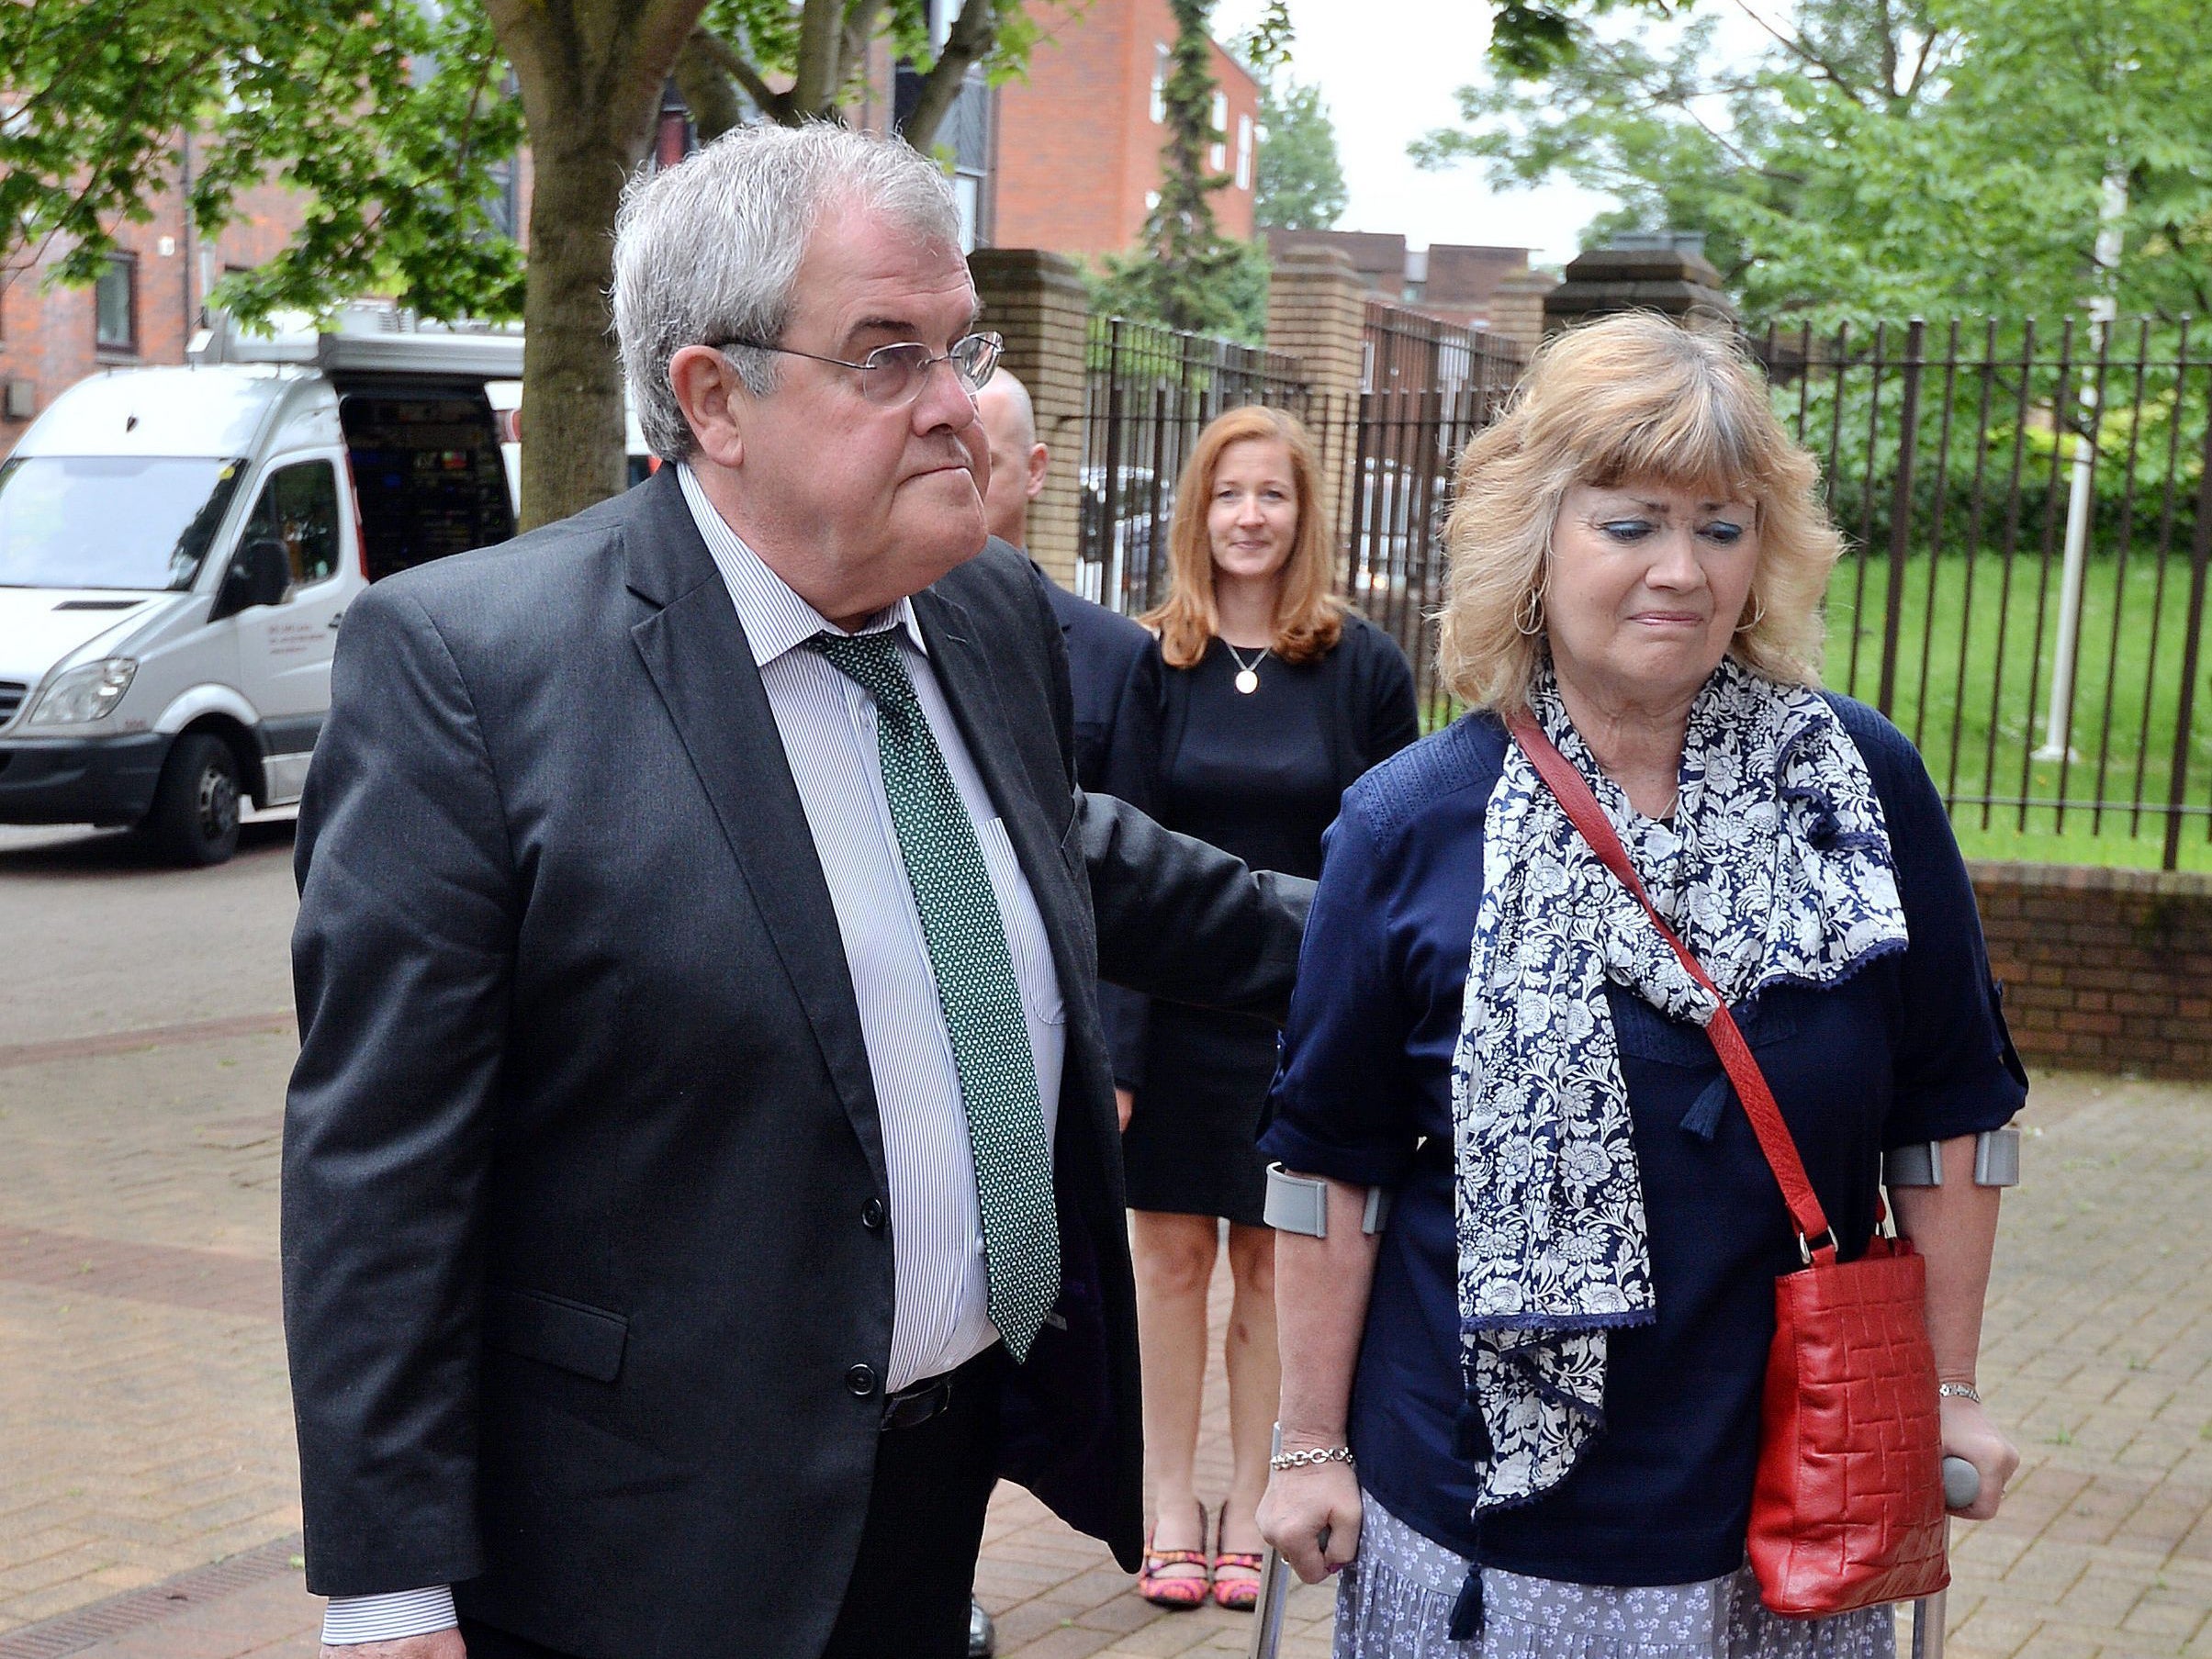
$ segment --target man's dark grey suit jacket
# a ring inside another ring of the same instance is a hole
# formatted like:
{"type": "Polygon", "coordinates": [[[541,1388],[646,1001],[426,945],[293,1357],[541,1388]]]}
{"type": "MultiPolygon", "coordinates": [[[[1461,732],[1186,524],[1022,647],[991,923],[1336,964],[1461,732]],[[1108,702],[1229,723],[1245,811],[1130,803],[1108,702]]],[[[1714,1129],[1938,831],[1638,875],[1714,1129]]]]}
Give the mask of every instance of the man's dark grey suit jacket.
{"type": "MultiPolygon", "coordinates": [[[[622,498],[500,547],[420,567],[371,588],[350,609],[298,831],[296,977],[303,1044],[286,1113],[282,1254],[312,1590],[357,1595],[454,1582],[462,1610],[588,1659],[769,1659],[818,1653],[850,1575],[870,1489],[893,1321],[893,1250],[870,1204],[887,1194],[877,1106],[836,919],[765,694],[728,595],[669,469],[622,498]]],[[[914,600],[935,669],[1047,923],[1070,1019],[1055,1159],[1065,1279],[1059,1315],[1007,1387],[1001,1468],[1134,1566],[1141,1526],[1137,1350],[1110,1074],[1091,996],[1095,971],[1167,998],[1278,1014],[1287,1002],[1307,894],[1072,787],[1070,682],[1060,631],[1028,563],[997,543],[914,600]]]]}

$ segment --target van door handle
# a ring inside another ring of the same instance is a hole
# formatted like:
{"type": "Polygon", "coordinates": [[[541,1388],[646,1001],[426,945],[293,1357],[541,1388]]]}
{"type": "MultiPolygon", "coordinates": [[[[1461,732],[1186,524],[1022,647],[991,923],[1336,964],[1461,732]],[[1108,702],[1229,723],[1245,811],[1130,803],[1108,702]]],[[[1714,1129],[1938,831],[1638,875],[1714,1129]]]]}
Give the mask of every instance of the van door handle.
{"type": "Polygon", "coordinates": [[[342,610],[331,617],[327,625],[331,630],[334,631],[340,628],[344,613],[342,610]]]}

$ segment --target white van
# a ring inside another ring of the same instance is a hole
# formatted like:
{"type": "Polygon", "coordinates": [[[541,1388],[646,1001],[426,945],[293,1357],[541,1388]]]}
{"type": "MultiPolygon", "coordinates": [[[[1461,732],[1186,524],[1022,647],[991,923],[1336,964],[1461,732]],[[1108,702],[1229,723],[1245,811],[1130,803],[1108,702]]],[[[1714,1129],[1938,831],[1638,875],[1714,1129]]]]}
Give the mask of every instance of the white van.
{"type": "Polygon", "coordinates": [[[329,700],[332,647],[347,604],[366,583],[432,558],[511,538],[516,524],[486,382],[521,374],[521,337],[409,328],[389,314],[346,314],[336,331],[241,340],[223,329],[195,341],[193,366],[113,371],[77,384],[55,400],[0,466],[0,823],[140,825],[167,858],[190,866],[221,862],[236,846],[241,796],[265,807],[297,801],[329,700]]]}

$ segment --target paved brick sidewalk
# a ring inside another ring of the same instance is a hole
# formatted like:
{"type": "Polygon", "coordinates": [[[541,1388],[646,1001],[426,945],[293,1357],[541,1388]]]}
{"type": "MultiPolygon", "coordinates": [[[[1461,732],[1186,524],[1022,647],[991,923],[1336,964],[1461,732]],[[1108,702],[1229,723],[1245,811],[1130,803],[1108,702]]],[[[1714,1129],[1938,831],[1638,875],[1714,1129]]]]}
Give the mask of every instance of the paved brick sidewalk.
{"type": "MultiPolygon", "coordinates": [[[[290,1040],[230,1014],[149,1039],[0,1048],[0,1659],[310,1659],[319,1605],[298,1586],[293,1451],[275,1303],[275,1127],[290,1040]]],[[[2027,1463],[2000,1519],[1959,1531],[1952,1659],[2212,1658],[2212,1090],[2072,1078],[2038,1081],[2026,1187],[2008,1206],[1982,1373],[1993,1405],[2016,1429],[2027,1463]]],[[[978,1583],[1011,1659],[1119,1658],[1242,1651],[1250,1622],[1215,1609],[1169,1616],[1140,1604],[1105,1554],[1010,1489],[994,1505],[978,1583]]],[[[1321,1589],[1295,1601],[1288,1653],[1314,1659],[1326,1651],[1328,1593],[1321,1589]]],[[[1225,1485],[1221,1383],[1213,1377],[1201,1471],[1209,1492],[1225,1485]]]]}

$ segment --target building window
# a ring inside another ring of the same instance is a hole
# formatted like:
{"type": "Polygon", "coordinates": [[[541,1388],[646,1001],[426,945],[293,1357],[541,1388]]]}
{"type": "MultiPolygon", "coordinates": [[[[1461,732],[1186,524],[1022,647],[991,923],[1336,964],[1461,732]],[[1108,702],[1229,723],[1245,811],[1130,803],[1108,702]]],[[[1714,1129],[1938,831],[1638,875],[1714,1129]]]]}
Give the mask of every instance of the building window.
{"type": "Polygon", "coordinates": [[[1171,51],[1166,42],[1158,42],[1155,50],[1155,65],[1150,90],[1150,118],[1154,125],[1164,122],[1166,110],[1164,90],[1170,70],[1171,51]]]}
{"type": "MultiPolygon", "coordinates": [[[[939,122],[931,149],[948,154],[952,165],[952,184],[960,216],[963,252],[983,245],[990,230],[987,217],[994,100],[982,71],[971,68],[964,78],[960,91],[939,122]]],[[[893,89],[893,130],[902,132],[919,102],[925,78],[910,62],[903,61],[894,67],[893,89]]]]}
{"type": "Polygon", "coordinates": [[[961,246],[963,253],[973,252],[981,243],[982,182],[977,176],[957,173],[951,180],[960,223],[961,246]]]}
{"type": "Polygon", "coordinates": [[[127,253],[111,254],[95,285],[95,346],[102,350],[135,352],[137,348],[136,255],[127,253]]]}
{"type": "Polygon", "coordinates": [[[1213,95],[1211,113],[1211,127],[1214,131],[1221,135],[1221,139],[1211,145],[1209,165],[1215,173],[1225,171],[1228,160],[1226,140],[1229,118],[1229,106],[1227,95],[1218,89],[1213,95]]]}
{"type": "Polygon", "coordinates": [[[1252,116],[1246,115],[1239,117],[1235,185],[1240,190],[1251,189],[1252,181],[1253,141],[1254,129],[1252,116]]]}

